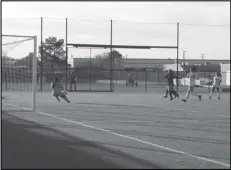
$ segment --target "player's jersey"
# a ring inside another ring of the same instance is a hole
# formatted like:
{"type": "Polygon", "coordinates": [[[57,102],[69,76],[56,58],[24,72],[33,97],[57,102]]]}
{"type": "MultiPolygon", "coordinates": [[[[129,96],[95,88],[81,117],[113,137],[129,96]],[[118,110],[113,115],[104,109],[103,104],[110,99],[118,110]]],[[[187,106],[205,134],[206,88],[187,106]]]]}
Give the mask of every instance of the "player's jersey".
{"type": "Polygon", "coordinates": [[[169,86],[174,86],[173,78],[174,80],[175,76],[174,75],[166,74],[168,75],[164,78],[167,79],[168,85],[169,86]]]}
{"type": "Polygon", "coordinates": [[[71,83],[74,83],[75,85],[76,81],[76,80],[73,76],[71,79],[71,83]]]}
{"type": "Polygon", "coordinates": [[[218,76],[214,76],[213,85],[215,87],[220,87],[221,81],[222,81],[222,77],[218,76]]]}
{"type": "Polygon", "coordinates": [[[133,77],[130,75],[129,74],[128,79],[129,81],[133,81],[133,77]]]}
{"type": "Polygon", "coordinates": [[[189,79],[189,85],[191,86],[195,86],[196,84],[196,80],[198,76],[198,74],[193,72],[190,72],[187,76],[189,79]]]}
{"type": "Polygon", "coordinates": [[[54,81],[51,85],[52,91],[57,92],[62,92],[62,85],[59,83],[55,83],[54,81]]]}

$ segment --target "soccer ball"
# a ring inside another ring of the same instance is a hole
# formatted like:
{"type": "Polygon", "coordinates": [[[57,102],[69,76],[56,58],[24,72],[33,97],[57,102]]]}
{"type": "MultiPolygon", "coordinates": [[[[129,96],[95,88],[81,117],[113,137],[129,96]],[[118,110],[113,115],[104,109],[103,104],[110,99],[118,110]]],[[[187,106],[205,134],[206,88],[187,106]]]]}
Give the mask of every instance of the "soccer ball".
{"type": "Polygon", "coordinates": [[[64,90],[62,91],[65,96],[67,93],[67,92],[68,91],[64,90]]]}

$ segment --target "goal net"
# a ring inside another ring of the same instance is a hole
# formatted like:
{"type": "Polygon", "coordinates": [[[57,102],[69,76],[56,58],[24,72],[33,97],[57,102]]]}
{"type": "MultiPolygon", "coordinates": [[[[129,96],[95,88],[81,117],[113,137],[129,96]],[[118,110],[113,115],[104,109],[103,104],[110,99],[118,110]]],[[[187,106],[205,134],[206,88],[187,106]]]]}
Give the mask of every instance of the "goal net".
{"type": "Polygon", "coordinates": [[[3,110],[35,110],[35,102],[36,80],[36,74],[37,56],[36,58],[37,38],[34,36],[30,36],[8,35],[2,35],[2,49],[1,68],[2,84],[1,82],[2,90],[2,98],[3,110]]]}

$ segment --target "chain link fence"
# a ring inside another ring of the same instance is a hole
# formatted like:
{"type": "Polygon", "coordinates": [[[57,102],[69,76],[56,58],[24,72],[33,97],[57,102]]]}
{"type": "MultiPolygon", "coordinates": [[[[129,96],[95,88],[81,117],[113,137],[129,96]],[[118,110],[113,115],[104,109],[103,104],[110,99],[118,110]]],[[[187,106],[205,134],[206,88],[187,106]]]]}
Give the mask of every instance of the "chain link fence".
{"type": "MultiPolygon", "coordinates": [[[[105,44],[110,45],[112,39],[112,44],[133,45],[158,45],[175,46],[177,43],[177,23],[139,23],[124,21],[113,20],[112,22],[107,20],[101,21],[79,20],[72,18],[2,18],[2,32],[6,34],[35,35],[37,36],[39,46],[44,45],[49,37],[57,37],[57,40],[63,39],[63,53],[57,56],[58,60],[44,60],[47,58],[46,54],[38,50],[38,54],[37,79],[37,86],[38,90],[46,91],[50,91],[50,84],[54,77],[59,77],[69,91],[70,87],[70,82],[73,75],[76,79],[76,90],[81,91],[129,91],[140,91],[144,92],[155,91],[159,91],[157,87],[162,87],[167,84],[164,78],[166,71],[140,66],[138,62],[129,69],[125,63],[118,63],[114,57],[107,56],[108,62],[97,64],[95,58],[102,58],[110,52],[108,49],[93,49],[91,53],[89,49],[85,49],[67,48],[66,43],[101,44],[105,44]],[[80,58],[87,61],[87,66],[80,66],[78,62],[75,63],[75,58],[80,58]],[[137,83],[132,87],[128,80],[129,73],[137,83]],[[111,60],[113,60],[113,66],[110,65],[111,60]],[[41,64],[41,57],[44,61],[41,64]]],[[[195,53],[199,51],[204,54],[205,60],[216,54],[220,58],[226,58],[230,53],[230,25],[219,26],[197,25],[192,25],[180,23],[179,36],[180,45],[179,47],[179,58],[182,58],[183,51],[187,51],[184,57],[196,57],[199,61],[201,58],[201,54],[195,53]],[[210,49],[218,49],[217,51],[210,49]]],[[[144,50],[116,49],[121,55],[122,59],[142,58],[157,59],[176,59],[177,55],[176,50],[166,49],[144,50]]],[[[202,84],[212,81],[214,74],[213,72],[202,72],[200,76],[202,84]]],[[[9,53],[10,57],[15,60],[20,56],[21,59],[24,54],[23,49],[28,47],[24,46],[22,50],[18,50],[17,53],[9,53]]],[[[179,71],[179,75],[182,77],[187,73],[179,71]]]]}
{"type": "MultiPolygon", "coordinates": [[[[163,79],[167,75],[167,71],[156,71],[148,69],[126,70],[113,70],[113,92],[132,92],[136,93],[139,92],[160,92],[162,93],[167,85],[167,80],[163,79]]],[[[93,69],[81,68],[68,68],[67,89],[69,91],[98,91],[105,92],[110,91],[110,70],[106,69],[92,68],[93,69]],[[74,79],[76,83],[72,83],[72,79],[74,79]]],[[[66,76],[64,69],[56,69],[54,70],[44,70],[43,83],[43,91],[51,91],[51,83],[54,79],[54,77],[58,77],[64,85],[66,80],[65,76],[66,76]]],[[[198,84],[201,91],[208,92],[211,90],[213,79],[217,72],[198,72],[200,85],[198,84]]],[[[20,71],[10,72],[6,70],[3,70],[3,80],[2,84],[3,90],[7,90],[12,91],[11,77],[13,81],[13,76],[24,77],[19,80],[25,81],[21,83],[27,82],[26,75],[20,75],[20,71]],[[6,80],[4,79],[6,72],[8,79],[6,80]],[[12,75],[10,77],[10,73],[12,73],[12,75]]],[[[187,74],[187,71],[183,71],[179,72],[179,81],[178,92],[184,92],[187,88],[187,84],[185,79],[184,79],[187,74]]],[[[228,86],[226,80],[229,75],[228,72],[221,72],[222,76],[222,81],[221,86],[228,86]]],[[[40,86],[39,72],[37,75],[37,85],[38,91],[40,86]]],[[[176,89],[176,81],[174,81],[175,87],[176,89]]]]}

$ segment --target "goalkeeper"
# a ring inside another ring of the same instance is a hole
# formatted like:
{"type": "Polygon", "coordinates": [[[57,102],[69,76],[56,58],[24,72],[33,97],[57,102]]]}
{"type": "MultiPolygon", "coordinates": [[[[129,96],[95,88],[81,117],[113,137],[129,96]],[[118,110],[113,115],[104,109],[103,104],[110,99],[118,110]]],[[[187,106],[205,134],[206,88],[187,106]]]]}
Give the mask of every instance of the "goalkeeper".
{"type": "Polygon", "coordinates": [[[57,100],[60,101],[59,97],[63,98],[63,99],[69,103],[70,103],[70,102],[66,96],[66,92],[65,92],[63,87],[61,83],[60,83],[58,78],[55,78],[51,85],[52,90],[52,94],[55,98],[56,97],[57,100]]]}

